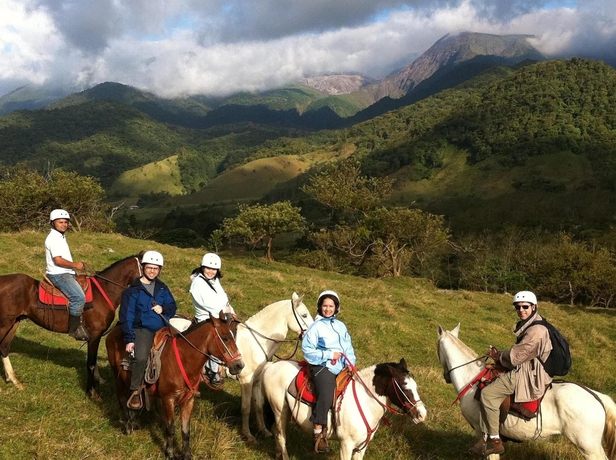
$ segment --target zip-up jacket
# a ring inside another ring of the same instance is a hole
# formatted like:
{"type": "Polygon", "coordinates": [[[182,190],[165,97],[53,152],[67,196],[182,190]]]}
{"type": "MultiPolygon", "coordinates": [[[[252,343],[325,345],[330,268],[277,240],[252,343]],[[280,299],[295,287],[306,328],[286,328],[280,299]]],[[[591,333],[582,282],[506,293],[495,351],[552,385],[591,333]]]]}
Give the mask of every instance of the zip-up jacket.
{"type": "Polygon", "coordinates": [[[119,322],[124,334],[124,342],[127,344],[135,341],[135,329],[146,329],[152,332],[156,332],[166,325],[161,317],[151,309],[154,304],[160,305],[163,310],[162,315],[168,320],[175,315],[177,309],[175,300],[167,286],[157,278],[155,279],[154,296],[149,293],[140,281],[140,278],[136,278],[124,292],[122,296],[119,318],[119,322]]]}
{"type": "Polygon", "coordinates": [[[214,317],[218,318],[220,311],[224,311],[228,305],[230,309],[230,313],[235,314],[234,310],[229,303],[228,297],[221,284],[218,278],[207,280],[203,274],[190,276],[192,280],[189,293],[190,292],[195,310],[195,315],[198,323],[209,319],[210,312],[214,317]]]}
{"type": "Polygon", "coordinates": [[[533,322],[543,319],[537,311],[524,323],[519,325],[514,332],[519,341],[508,350],[503,351],[500,360],[504,366],[518,373],[515,391],[515,402],[522,402],[532,401],[541,397],[545,392],[546,386],[552,382],[552,378],[547,373],[539,360],[545,361],[552,350],[552,346],[547,328],[543,326],[532,326],[533,322]]]}
{"type": "Polygon", "coordinates": [[[355,354],[348,331],[344,323],[333,316],[328,318],[320,318],[311,325],[306,332],[302,341],[302,349],[305,360],[310,364],[325,366],[336,376],[346,365],[351,364],[355,365],[356,359],[355,354]],[[342,352],[349,359],[350,363],[345,361],[344,356],[337,360],[335,364],[332,363],[333,355],[335,351],[342,352]]]}

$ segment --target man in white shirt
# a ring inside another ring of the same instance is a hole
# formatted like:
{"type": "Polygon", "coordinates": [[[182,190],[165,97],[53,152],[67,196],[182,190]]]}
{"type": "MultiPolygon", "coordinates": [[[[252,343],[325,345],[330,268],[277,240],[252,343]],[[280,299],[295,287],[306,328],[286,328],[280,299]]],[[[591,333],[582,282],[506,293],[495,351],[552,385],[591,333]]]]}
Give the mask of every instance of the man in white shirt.
{"type": "Polygon", "coordinates": [[[69,299],[69,336],[81,341],[88,341],[90,337],[82,322],[82,315],[85,302],[85,295],[81,287],[76,280],[75,270],[85,270],[85,262],[74,262],[65,235],[69,225],[70,217],[69,213],[62,209],[55,209],[50,214],[51,230],[45,241],[46,265],[46,277],[69,299]]]}

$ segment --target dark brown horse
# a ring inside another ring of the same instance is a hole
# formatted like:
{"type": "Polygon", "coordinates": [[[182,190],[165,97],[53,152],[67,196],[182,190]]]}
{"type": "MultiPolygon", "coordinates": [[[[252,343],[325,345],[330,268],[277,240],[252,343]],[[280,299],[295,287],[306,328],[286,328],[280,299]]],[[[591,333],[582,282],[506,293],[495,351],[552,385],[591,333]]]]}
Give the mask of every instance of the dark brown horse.
{"type": "MultiPolygon", "coordinates": [[[[68,333],[68,307],[53,307],[39,303],[38,297],[39,281],[25,274],[0,275],[0,351],[7,381],[15,384],[17,388],[24,389],[16,377],[9,358],[10,346],[21,320],[28,319],[51,332],[68,333]]],[[[98,373],[97,362],[98,347],[102,336],[112,323],[124,289],[140,274],[140,260],[138,255],[119,260],[93,277],[95,282],[92,283],[93,300],[85,305],[83,319],[91,338],[88,342],[86,391],[93,397],[98,398],[95,386],[102,381],[98,373]]]]}
{"type": "MultiPolygon", "coordinates": [[[[240,373],[244,366],[233,336],[230,330],[232,319],[226,321],[222,311],[219,319],[210,316],[210,320],[195,324],[181,334],[168,340],[161,354],[160,375],[157,382],[147,387],[148,395],[160,397],[163,406],[167,436],[165,454],[167,459],[174,459],[175,407],[180,406],[181,425],[183,442],[182,459],[191,460],[190,445],[190,422],[194,404],[194,397],[200,382],[202,369],[207,359],[214,358],[226,366],[233,375],[240,373]]],[[[117,325],[106,338],[106,344],[108,357],[116,383],[117,396],[122,411],[126,418],[126,431],[129,435],[134,429],[136,412],[127,407],[131,374],[120,365],[125,353],[122,329],[117,325]]]]}

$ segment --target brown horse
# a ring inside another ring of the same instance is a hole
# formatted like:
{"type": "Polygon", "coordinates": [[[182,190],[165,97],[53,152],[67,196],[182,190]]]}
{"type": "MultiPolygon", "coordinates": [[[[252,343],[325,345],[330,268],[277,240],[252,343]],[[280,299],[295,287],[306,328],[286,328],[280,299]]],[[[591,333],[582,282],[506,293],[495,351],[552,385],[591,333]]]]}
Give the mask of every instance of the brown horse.
{"type": "MultiPolygon", "coordinates": [[[[210,320],[195,324],[179,335],[169,339],[160,356],[160,374],[157,382],[147,387],[148,395],[160,397],[163,406],[167,436],[165,452],[167,459],[174,459],[175,407],[180,406],[181,425],[183,445],[182,450],[182,459],[191,460],[190,445],[190,422],[194,404],[194,398],[201,379],[202,369],[207,359],[214,358],[226,366],[233,375],[240,373],[244,366],[233,336],[230,330],[232,319],[226,320],[222,311],[218,319],[210,316],[210,320]]],[[[117,325],[106,338],[106,345],[109,362],[116,382],[117,395],[121,410],[126,418],[126,431],[129,435],[135,427],[135,411],[127,407],[131,374],[120,365],[125,355],[125,348],[122,329],[117,325]]]]}
{"type": "MultiPolygon", "coordinates": [[[[29,319],[38,325],[53,332],[68,333],[68,310],[66,306],[60,307],[41,304],[38,299],[39,281],[25,274],[0,275],[0,353],[3,363],[7,382],[11,382],[20,389],[24,389],[16,377],[9,358],[10,346],[21,320],[29,319]]],[[[122,292],[136,277],[140,276],[140,258],[137,254],[116,262],[93,277],[93,300],[85,305],[83,319],[91,338],[88,342],[86,391],[94,398],[98,398],[95,386],[102,381],[98,372],[97,361],[98,348],[102,336],[107,330],[115,318],[115,310],[120,303],[122,292]]]]}

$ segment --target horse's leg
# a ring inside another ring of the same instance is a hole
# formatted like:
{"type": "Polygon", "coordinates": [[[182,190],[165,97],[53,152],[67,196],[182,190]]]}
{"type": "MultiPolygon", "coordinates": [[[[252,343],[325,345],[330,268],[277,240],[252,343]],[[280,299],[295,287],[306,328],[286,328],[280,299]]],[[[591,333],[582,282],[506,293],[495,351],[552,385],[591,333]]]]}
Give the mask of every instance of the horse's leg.
{"type": "Polygon", "coordinates": [[[194,405],[194,398],[192,397],[182,405],[180,407],[181,426],[182,432],[182,438],[183,444],[182,451],[184,460],[191,460],[192,456],[190,450],[190,425],[191,417],[194,405]]]}
{"type": "Polygon", "coordinates": [[[166,437],[166,441],[165,454],[167,460],[172,460],[174,457],[174,433],[175,429],[174,424],[175,413],[174,408],[174,400],[170,397],[166,397],[168,398],[163,398],[162,402],[165,420],[166,437]]]}
{"type": "Polygon", "coordinates": [[[258,430],[266,437],[271,437],[272,433],[267,429],[264,418],[264,406],[263,393],[261,390],[257,390],[261,385],[260,381],[256,381],[253,386],[253,395],[252,406],[254,409],[258,430]]]}
{"type": "Polygon", "coordinates": [[[86,392],[90,395],[92,399],[99,400],[101,399],[96,389],[98,369],[97,366],[97,360],[98,350],[101,338],[100,334],[91,337],[88,343],[87,362],[87,377],[86,392]]]}
{"type": "Polygon", "coordinates": [[[8,327],[4,326],[0,328],[0,355],[2,358],[5,374],[6,381],[12,383],[20,390],[24,389],[22,385],[17,378],[15,374],[9,358],[10,346],[20,322],[17,321],[12,324],[8,325],[8,327]]]}
{"type": "Polygon", "coordinates": [[[253,383],[254,374],[249,375],[247,378],[240,373],[239,377],[241,388],[241,402],[242,424],[242,433],[248,443],[253,443],[257,441],[250,431],[249,425],[251,404],[252,399],[253,383]]]}
{"type": "Polygon", "coordinates": [[[276,448],[277,452],[276,459],[289,460],[288,452],[286,446],[286,427],[289,421],[291,415],[291,411],[286,402],[285,401],[280,409],[272,405],[272,410],[274,411],[275,419],[275,423],[273,427],[274,435],[276,442],[276,448]]]}
{"type": "Polygon", "coordinates": [[[353,450],[355,447],[355,443],[350,439],[345,440],[340,440],[340,460],[362,460],[367,449],[365,448],[358,452],[354,454],[353,450]]]}

